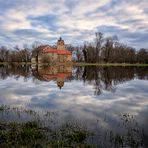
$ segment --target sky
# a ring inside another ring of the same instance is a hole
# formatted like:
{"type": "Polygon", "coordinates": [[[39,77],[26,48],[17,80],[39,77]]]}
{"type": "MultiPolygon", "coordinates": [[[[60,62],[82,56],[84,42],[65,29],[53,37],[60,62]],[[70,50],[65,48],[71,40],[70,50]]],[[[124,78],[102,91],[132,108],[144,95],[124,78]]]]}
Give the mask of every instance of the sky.
{"type": "Polygon", "coordinates": [[[130,46],[132,46],[137,49],[142,48],[148,48],[148,0],[0,0],[0,46],[14,47],[15,45],[22,46],[26,44],[30,45],[36,41],[37,42],[45,44],[55,44],[58,38],[61,37],[64,39],[66,44],[81,45],[86,41],[93,41],[95,37],[95,32],[100,32],[104,33],[104,37],[109,36],[118,35],[119,41],[130,46]]]}

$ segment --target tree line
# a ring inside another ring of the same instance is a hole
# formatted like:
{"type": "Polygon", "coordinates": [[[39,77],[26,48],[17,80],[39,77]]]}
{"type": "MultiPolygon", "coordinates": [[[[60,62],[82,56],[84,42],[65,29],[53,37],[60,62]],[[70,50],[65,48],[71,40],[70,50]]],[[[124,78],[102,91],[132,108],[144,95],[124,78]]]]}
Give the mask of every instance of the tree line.
{"type": "Polygon", "coordinates": [[[96,33],[95,34],[95,40],[93,43],[85,42],[83,46],[79,47],[79,48],[76,53],[77,57],[77,61],[84,61],[90,63],[130,63],[143,63],[148,64],[148,49],[140,48],[142,49],[137,50],[134,48],[119,42],[117,36],[105,37],[104,37],[103,33],[99,32],[98,32],[96,33]]]}
{"type": "Polygon", "coordinates": [[[22,49],[21,49],[17,46],[12,50],[7,48],[3,46],[1,47],[0,48],[0,62],[11,62],[9,63],[14,62],[30,62],[31,60],[31,51],[30,49],[25,47],[22,49]]]}
{"type": "MultiPolygon", "coordinates": [[[[66,45],[66,48],[72,52],[74,57],[75,54],[75,58],[74,60],[78,62],[98,63],[141,63],[148,64],[148,49],[140,48],[142,49],[136,50],[135,48],[131,47],[119,42],[117,36],[105,37],[104,37],[103,33],[99,32],[95,32],[95,39],[93,43],[85,42],[83,46],[77,47],[75,47],[71,45],[66,45]]],[[[0,47],[0,62],[31,62],[31,58],[33,54],[36,58],[40,53],[41,46],[47,46],[35,42],[30,49],[26,44],[23,48],[19,48],[17,45],[13,50],[7,48],[3,46],[0,47]]]]}

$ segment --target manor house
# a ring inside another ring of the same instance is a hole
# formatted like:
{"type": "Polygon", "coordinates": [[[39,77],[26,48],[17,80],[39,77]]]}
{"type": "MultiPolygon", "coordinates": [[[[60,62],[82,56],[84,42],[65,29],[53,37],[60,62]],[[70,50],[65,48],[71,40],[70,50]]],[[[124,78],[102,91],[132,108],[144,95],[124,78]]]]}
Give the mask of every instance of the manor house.
{"type": "Polygon", "coordinates": [[[50,63],[57,62],[62,63],[71,62],[72,60],[72,56],[71,52],[65,49],[65,46],[64,41],[61,37],[57,42],[57,47],[55,48],[50,47],[49,45],[40,46],[35,50],[40,52],[37,53],[39,54],[33,54],[32,57],[31,62],[34,63],[45,63],[48,62],[46,63],[50,62],[48,63],[52,62],[50,63]]]}

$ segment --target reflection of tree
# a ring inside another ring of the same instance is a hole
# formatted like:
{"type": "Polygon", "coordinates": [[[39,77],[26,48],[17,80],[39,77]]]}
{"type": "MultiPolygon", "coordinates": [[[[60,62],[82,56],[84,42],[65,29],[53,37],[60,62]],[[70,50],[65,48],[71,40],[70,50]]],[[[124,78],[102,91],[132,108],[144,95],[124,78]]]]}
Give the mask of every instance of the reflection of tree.
{"type": "Polygon", "coordinates": [[[101,94],[101,89],[99,88],[102,88],[101,79],[100,80],[101,73],[100,72],[102,71],[102,67],[94,68],[96,67],[88,67],[90,66],[84,68],[83,79],[84,83],[88,82],[86,83],[91,84],[95,85],[94,86],[95,92],[94,91],[95,95],[97,95],[101,94]]]}
{"type": "Polygon", "coordinates": [[[19,79],[17,78],[22,77],[24,78],[24,81],[28,81],[26,80],[30,77],[31,71],[30,66],[28,65],[10,64],[8,65],[1,65],[0,68],[0,78],[2,79],[6,79],[8,77],[14,76],[15,79],[19,79]]]}
{"type": "Polygon", "coordinates": [[[76,67],[75,78],[75,80],[81,80],[82,78],[83,71],[83,67],[76,67]]]}
{"type": "MultiPolygon", "coordinates": [[[[95,90],[94,93],[96,95],[97,95],[101,94],[102,90],[115,91],[115,86],[121,83],[134,79],[137,74],[137,76],[138,78],[143,79],[147,79],[148,77],[148,68],[144,67],[139,68],[135,67],[99,67],[93,66],[95,67],[87,66],[84,69],[82,77],[85,84],[86,83],[94,85],[95,90]]],[[[80,69],[78,67],[79,72],[77,73],[80,73],[80,69]]],[[[76,78],[77,79],[79,76],[76,77],[76,78]]]]}
{"type": "Polygon", "coordinates": [[[77,80],[83,80],[84,84],[94,85],[94,94],[97,95],[101,94],[103,89],[104,90],[111,91],[115,92],[115,86],[121,83],[131,80],[135,78],[142,79],[148,79],[148,68],[146,67],[99,67],[93,66],[79,67],[63,66],[43,66],[41,67],[32,65],[32,69],[30,65],[10,64],[8,65],[0,65],[0,79],[6,79],[7,77],[11,77],[13,76],[16,80],[23,76],[25,82],[28,78],[32,77],[33,81],[37,80],[44,81],[48,81],[52,80],[57,81],[57,77],[59,81],[58,85],[59,84],[64,85],[62,80],[66,81],[70,81],[74,79],[77,80]]]}

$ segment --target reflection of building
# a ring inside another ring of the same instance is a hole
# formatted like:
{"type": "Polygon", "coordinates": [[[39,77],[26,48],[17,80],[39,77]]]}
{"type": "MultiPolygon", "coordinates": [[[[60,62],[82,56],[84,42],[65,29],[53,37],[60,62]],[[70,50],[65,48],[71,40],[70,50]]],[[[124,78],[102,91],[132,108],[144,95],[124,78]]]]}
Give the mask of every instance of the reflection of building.
{"type": "Polygon", "coordinates": [[[64,82],[66,78],[70,77],[72,74],[72,67],[70,66],[53,66],[47,67],[47,66],[45,67],[36,67],[36,69],[33,69],[33,75],[38,79],[42,81],[49,81],[53,80],[56,81],[57,85],[60,89],[64,86],[64,82]]]}
{"type": "Polygon", "coordinates": [[[63,63],[67,62],[71,62],[72,58],[72,56],[71,52],[65,49],[64,39],[63,41],[62,38],[60,38],[57,43],[57,49],[55,48],[53,48],[47,45],[44,46],[40,46],[35,50],[39,51],[39,52],[38,56],[34,56],[33,54],[32,59],[32,63],[36,63],[36,62],[40,63],[44,62],[42,63],[58,62],[63,63]]]}

